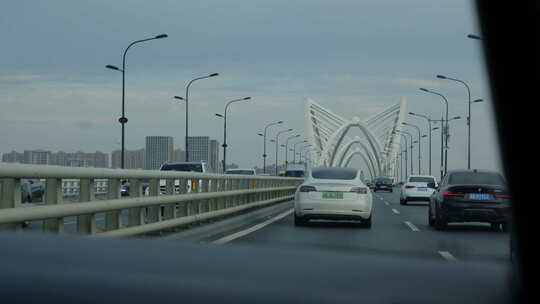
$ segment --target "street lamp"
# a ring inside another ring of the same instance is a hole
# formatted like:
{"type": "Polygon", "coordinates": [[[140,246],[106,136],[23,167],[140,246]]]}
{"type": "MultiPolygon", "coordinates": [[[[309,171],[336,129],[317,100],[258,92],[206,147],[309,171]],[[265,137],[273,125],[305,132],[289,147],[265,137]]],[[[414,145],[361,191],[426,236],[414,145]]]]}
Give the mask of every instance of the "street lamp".
{"type": "Polygon", "coordinates": [[[275,140],[276,146],[276,159],[275,176],[278,176],[278,153],[279,139],[279,135],[283,134],[284,133],[292,131],[293,129],[290,128],[290,129],[283,130],[277,133],[276,136],[275,140]]]}
{"type": "Polygon", "coordinates": [[[431,150],[432,142],[431,140],[432,136],[432,130],[431,123],[433,120],[429,117],[425,115],[409,112],[409,114],[415,116],[424,118],[427,120],[429,129],[429,175],[432,175],[432,154],[431,150]]]}
{"type": "Polygon", "coordinates": [[[285,150],[285,167],[287,167],[288,163],[288,143],[290,139],[300,137],[300,134],[296,134],[296,135],[291,136],[286,139],[285,150]]]}
{"type": "MultiPolygon", "coordinates": [[[[445,150],[444,147],[443,135],[444,131],[443,125],[445,121],[443,118],[442,116],[440,120],[431,120],[434,122],[440,122],[441,124],[441,129],[440,127],[441,133],[441,146],[440,144],[441,158],[440,177],[441,181],[442,180],[444,172],[443,171],[443,151],[445,150]]],[[[449,121],[460,119],[462,118],[460,116],[456,116],[452,118],[449,121]]],[[[440,128],[436,127],[431,130],[437,130],[440,128]]]]}
{"type": "Polygon", "coordinates": [[[414,148],[413,143],[413,136],[409,132],[401,130],[398,130],[398,132],[408,135],[410,138],[410,150],[411,150],[410,154],[411,158],[410,156],[411,163],[410,161],[411,169],[411,175],[414,175],[413,161],[413,157],[414,153],[413,154],[414,148]]]}
{"type": "Polygon", "coordinates": [[[474,102],[481,102],[482,100],[483,99],[478,99],[474,101],[471,101],[470,87],[469,87],[467,83],[459,79],[449,77],[442,75],[437,75],[437,78],[442,79],[447,79],[453,81],[458,82],[462,84],[466,87],[468,94],[468,115],[467,119],[468,133],[468,153],[467,168],[470,169],[471,165],[471,104],[474,102]]]}
{"type": "MultiPolygon", "coordinates": [[[[444,101],[446,106],[446,125],[444,128],[445,140],[445,144],[446,148],[444,154],[444,172],[446,175],[447,169],[448,149],[448,131],[449,133],[448,124],[448,101],[445,96],[440,93],[430,90],[423,88],[419,89],[425,92],[437,95],[443,98],[444,101]]],[[[442,163],[442,158],[441,160],[441,165],[442,163]]]]}
{"type": "Polygon", "coordinates": [[[264,140],[263,147],[263,173],[266,173],[266,156],[267,158],[266,149],[266,140],[267,128],[274,125],[281,124],[284,122],[282,121],[277,121],[279,122],[274,122],[269,124],[265,126],[264,130],[264,134],[258,133],[259,136],[263,136],[264,140]]]}
{"type": "Polygon", "coordinates": [[[188,114],[189,89],[192,83],[198,80],[204,79],[217,76],[220,74],[218,73],[213,73],[206,76],[198,77],[193,79],[189,81],[186,87],[185,101],[186,109],[186,117],[185,144],[185,149],[186,161],[189,161],[189,149],[188,145],[189,127],[189,112],[188,114]]]}
{"type": "Polygon", "coordinates": [[[308,142],[307,140],[303,140],[303,141],[298,142],[293,145],[293,154],[294,160],[293,158],[293,163],[296,163],[296,156],[297,154],[296,149],[296,145],[301,144],[299,143],[304,143],[308,142]]]}
{"type": "Polygon", "coordinates": [[[301,163],[303,153],[303,149],[304,149],[311,146],[311,144],[309,144],[301,147],[299,152],[300,156],[300,160],[299,162],[301,163]]]}
{"type": "Polygon", "coordinates": [[[235,99],[228,102],[225,107],[223,115],[219,114],[216,113],[215,115],[224,119],[224,140],[222,145],[223,149],[223,164],[222,162],[223,168],[223,172],[225,172],[226,168],[226,159],[227,139],[227,134],[226,130],[227,122],[227,110],[230,104],[240,101],[246,101],[251,99],[251,97],[245,97],[243,98],[235,99]]]}
{"type": "Polygon", "coordinates": [[[418,126],[410,123],[402,122],[403,125],[409,126],[417,129],[418,133],[418,162],[419,160],[418,169],[418,173],[420,174],[422,173],[421,168],[421,139],[422,137],[420,129],[418,126]]]}
{"type": "Polygon", "coordinates": [[[135,45],[135,44],[147,41],[165,38],[169,36],[166,34],[161,34],[154,37],[135,41],[128,45],[123,54],[123,62],[122,69],[112,65],[106,65],[106,68],[122,72],[122,115],[119,121],[121,124],[121,168],[124,169],[125,159],[125,125],[128,121],[127,117],[125,117],[125,81],[126,59],[126,55],[131,46],[135,45]]]}
{"type": "MultiPolygon", "coordinates": [[[[407,137],[399,130],[398,130],[391,132],[394,134],[399,134],[405,141],[405,176],[407,179],[408,175],[407,163],[408,161],[408,146],[407,137]]],[[[412,151],[411,153],[411,161],[412,159],[412,151]]],[[[412,166],[411,167],[412,169],[412,166]]]]}

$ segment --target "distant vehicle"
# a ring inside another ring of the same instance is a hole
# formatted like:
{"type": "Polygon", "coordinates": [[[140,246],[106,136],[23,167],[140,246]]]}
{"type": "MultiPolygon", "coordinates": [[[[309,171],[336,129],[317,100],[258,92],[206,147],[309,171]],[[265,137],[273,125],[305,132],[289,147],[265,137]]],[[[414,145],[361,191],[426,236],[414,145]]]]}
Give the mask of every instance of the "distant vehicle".
{"type": "Polygon", "coordinates": [[[379,177],[375,179],[375,183],[374,190],[372,191],[376,192],[380,190],[385,190],[391,192],[393,192],[393,181],[391,178],[385,177],[379,177]]]}
{"type": "Polygon", "coordinates": [[[305,225],[312,219],[339,220],[351,220],[360,221],[362,227],[371,228],[372,220],[372,196],[371,192],[363,182],[360,177],[360,170],[351,168],[335,167],[328,167],[324,168],[315,168],[310,170],[306,179],[296,190],[294,206],[295,209],[294,220],[296,226],[305,225]]]}
{"type": "MultiPolygon", "coordinates": [[[[130,184],[128,180],[123,180],[122,179],[120,188],[121,192],[121,196],[129,196],[130,192],[130,184]]],[[[141,182],[142,188],[142,192],[144,195],[148,195],[149,193],[149,181],[145,180],[144,180],[142,181],[141,182]]]]}
{"type": "MultiPolygon", "coordinates": [[[[160,171],[171,171],[190,172],[207,173],[206,163],[202,161],[197,162],[167,162],[161,165],[160,171]]],[[[166,192],[166,180],[162,179],[160,182],[160,192],[165,195],[166,192]]],[[[198,191],[199,187],[192,187],[192,183],[190,179],[187,184],[187,192],[198,191]]],[[[179,180],[175,180],[175,186],[176,192],[179,188],[180,184],[179,180]]],[[[199,183],[194,183],[195,186],[200,185],[202,181],[199,179],[199,183]]]]}
{"type": "Polygon", "coordinates": [[[172,171],[193,172],[207,173],[206,163],[201,161],[199,162],[167,162],[161,165],[160,169],[158,170],[163,171],[172,171]]]}
{"type": "MultiPolygon", "coordinates": [[[[430,226],[434,226],[438,230],[444,230],[449,222],[485,222],[490,223],[493,229],[498,229],[502,226],[503,231],[509,231],[511,218],[511,197],[505,180],[501,174],[497,172],[484,170],[454,170],[448,172],[443,179],[439,187],[437,187],[430,200],[428,214],[428,222],[430,226]]],[[[435,184],[430,182],[429,187],[435,188],[435,184]]]]}
{"type": "Polygon", "coordinates": [[[227,169],[224,174],[241,175],[256,175],[256,170],[254,169],[242,169],[237,168],[233,169],[227,169]]]}
{"type": "Polygon", "coordinates": [[[305,165],[303,164],[288,164],[283,175],[283,176],[288,177],[304,177],[305,175],[305,165]]]}
{"type": "Polygon", "coordinates": [[[45,184],[38,179],[21,179],[21,203],[31,203],[36,199],[41,201],[44,194],[45,188],[45,184]]]}
{"type": "Polygon", "coordinates": [[[428,183],[434,183],[436,188],[437,186],[436,178],[434,176],[424,175],[412,175],[407,178],[407,182],[401,187],[400,200],[400,205],[405,205],[409,201],[429,201],[430,197],[435,190],[432,188],[428,187],[428,183]]]}

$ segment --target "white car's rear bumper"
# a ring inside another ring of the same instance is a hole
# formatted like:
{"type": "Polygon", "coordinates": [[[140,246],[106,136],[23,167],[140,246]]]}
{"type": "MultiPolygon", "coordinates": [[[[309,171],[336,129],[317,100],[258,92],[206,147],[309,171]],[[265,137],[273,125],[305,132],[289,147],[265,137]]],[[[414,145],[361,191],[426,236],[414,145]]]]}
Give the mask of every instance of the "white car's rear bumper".
{"type": "Polygon", "coordinates": [[[332,200],[304,199],[296,197],[295,204],[295,212],[297,216],[300,216],[313,219],[333,219],[337,220],[341,219],[345,220],[350,219],[350,220],[359,219],[367,219],[371,216],[372,210],[372,203],[366,198],[358,200],[332,200]]]}

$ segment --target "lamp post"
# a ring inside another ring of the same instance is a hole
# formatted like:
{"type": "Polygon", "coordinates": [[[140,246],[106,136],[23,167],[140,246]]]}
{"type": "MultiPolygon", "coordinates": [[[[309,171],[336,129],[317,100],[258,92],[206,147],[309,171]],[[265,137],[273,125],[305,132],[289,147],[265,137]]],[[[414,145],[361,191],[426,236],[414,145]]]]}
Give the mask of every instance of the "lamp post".
{"type": "Polygon", "coordinates": [[[410,161],[411,168],[411,175],[414,175],[413,160],[413,152],[414,148],[413,143],[413,138],[412,134],[408,133],[407,131],[399,130],[399,132],[408,135],[410,138],[410,145],[411,153],[410,151],[411,158],[410,156],[411,162],[410,161]]]}
{"type": "Polygon", "coordinates": [[[296,134],[296,135],[291,136],[286,139],[285,150],[285,167],[287,167],[288,163],[288,143],[290,139],[300,137],[300,134],[296,134]]]}
{"type": "Polygon", "coordinates": [[[266,136],[268,127],[279,124],[281,124],[284,122],[282,121],[278,121],[276,122],[270,123],[265,126],[264,131],[264,135],[259,133],[258,135],[264,137],[263,150],[263,173],[266,173],[266,156],[267,158],[266,149],[266,136]]]}
{"type": "Polygon", "coordinates": [[[189,161],[189,146],[188,142],[189,132],[189,114],[188,109],[189,93],[189,89],[192,83],[198,80],[204,79],[217,76],[220,74],[218,73],[212,73],[212,74],[205,76],[195,78],[189,81],[186,87],[185,101],[186,109],[186,116],[185,143],[185,151],[186,161],[189,161]]]}
{"type": "Polygon", "coordinates": [[[169,36],[166,34],[161,34],[154,37],[135,41],[128,45],[123,54],[123,58],[122,69],[112,65],[106,65],[106,68],[122,72],[122,115],[119,119],[119,123],[121,123],[121,168],[124,169],[125,161],[125,125],[128,121],[127,117],[125,117],[125,81],[126,59],[126,55],[131,46],[135,45],[135,44],[147,41],[165,38],[169,36]]]}
{"type": "Polygon", "coordinates": [[[275,176],[278,176],[278,152],[279,140],[279,136],[284,133],[292,131],[294,129],[286,129],[281,131],[276,134],[275,142],[276,144],[276,155],[275,172],[275,176]]]}
{"type": "Polygon", "coordinates": [[[432,148],[431,150],[432,142],[431,140],[432,136],[432,128],[431,123],[433,120],[429,117],[425,115],[409,112],[409,114],[414,116],[421,117],[426,119],[428,123],[429,133],[429,175],[432,175],[432,148]]]}
{"type": "Polygon", "coordinates": [[[445,146],[446,148],[444,154],[444,171],[446,175],[447,170],[448,150],[448,131],[449,133],[448,124],[448,101],[445,96],[437,92],[423,88],[420,88],[422,91],[440,96],[444,100],[446,107],[446,124],[444,128],[445,140],[445,146]]]}
{"type": "Polygon", "coordinates": [[[422,174],[421,167],[421,139],[422,137],[421,132],[419,127],[413,124],[404,122],[401,124],[412,127],[417,129],[418,133],[418,174],[422,174]]]}
{"type": "Polygon", "coordinates": [[[437,78],[442,79],[447,79],[453,81],[458,82],[462,84],[466,87],[468,94],[468,115],[467,119],[468,133],[468,149],[467,168],[470,169],[471,167],[471,104],[473,103],[480,102],[483,100],[481,99],[477,99],[473,101],[471,101],[471,97],[470,88],[466,82],[456,78],[453,78],[442,75],[437,75],[437,78]]]}
{"type": "MultiPolygon", "coordinates": [[[[408,148],[407,137],[398,130],[397,130],[392,133],[394,134],[399,133],[399,134],[405,141],[405,178],[409,177],[408,176],[407,162],[408,160],[408,148]]],[[[412,158],[412,155],[411,156],[412,158]]]]}
{"type": "MultiPolygon", "coordinates": [[[[440,122],[441,124],[441,129],[440,127],[441,135],[441,145],[440,149],[441,153],[440,178],[442,182],[442,177],[444,176],[443,165],[443,151],[445,150],[444,148],[443,133],[444,128],[442,127],[445,121],[442,116],[441,119],[442,120],[431,120],[434,122],[440,122]]],[[[462,117],[458,116],[456,116],[451,119],[450,120],[450,121],[459,119],[462,117]]],[[[436,130],[440,128],[436,127],[431,130],[436,130]]]]}
{"type": "Polygon", "coordinates": [[[303,149],[304,149],[311,146],[311,144],[309,144],[301,147],[299,152],[300,156],[300,160],[299,162],[301,163],[303,153],[303,149]]]}
{"type": "Polygon", "coordinates": [[[303,140],[303,141],[298,142],[293,145],[293,154],[294,160],[293,158],[293,163],[296,163],[296,156],[297,154],[296,149],[296,145],[301,144],[299,143],[304,143],[308,142],[307,140],[303,140]]]}
{"type": "Polygon", "coordinates": [[[227,110],[230,104],[240,101],[246,101],[251,99],[251,97],[245,97],[243,98],[235,99],[228,102],[225,107],[223,115],[219,114],[215,114],[215,115],[224,119],[224,140],[222,145],[223,149],[223,164],[222,162],[223,169],[223,173],[225,172],[226,168],[226,159],[227,139],[227,134],[226,130],[227,124],[227,110]]]}

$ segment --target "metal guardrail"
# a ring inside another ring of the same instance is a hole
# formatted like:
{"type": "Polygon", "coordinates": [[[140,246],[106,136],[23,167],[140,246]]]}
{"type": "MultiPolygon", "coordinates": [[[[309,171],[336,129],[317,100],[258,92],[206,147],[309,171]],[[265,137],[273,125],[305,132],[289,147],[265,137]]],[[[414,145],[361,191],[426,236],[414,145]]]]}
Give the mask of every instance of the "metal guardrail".
{"type": "Polygon", "coordinates": [[[23,221],[43,220],[43,232],[64,233],[64,217],[76,215],[77,233],[104,236],[127,236],[159,231],[165,229],[222,216],[247,209],[292,199],[297,186],[301,183],[302,179],[277,177],[210,174],[188,172],[79,168],[37,165],[9,164],[0,164],[0,230],[21,230],[23,221]],[[45,189],[44,202],[40,204],[21,204],[20,182],[24,178],[35,178],[44,179],[46,184],[45,189]],[[64,199],[65,193],[64,182],[78,181],[79,202],[70,202],[64,199]],[[107,184],[106,199],[96,201],[96,194],[100,194],[96,184],[102,182],[107,184]],[[130,181],[130,197],[121,197],[121,179],[130,181]],[[105,229],[96,229],[96,214],[105,212],[105,229]],[[122,210],[128,210],[127,223],[123,224],[120,216],[122,210]],[[149,183],[148,194],[144,195],[142,189],[143,180],[149,183]],[[160,191],[160,180],[166,180],[165,192],[160,191]]]}

